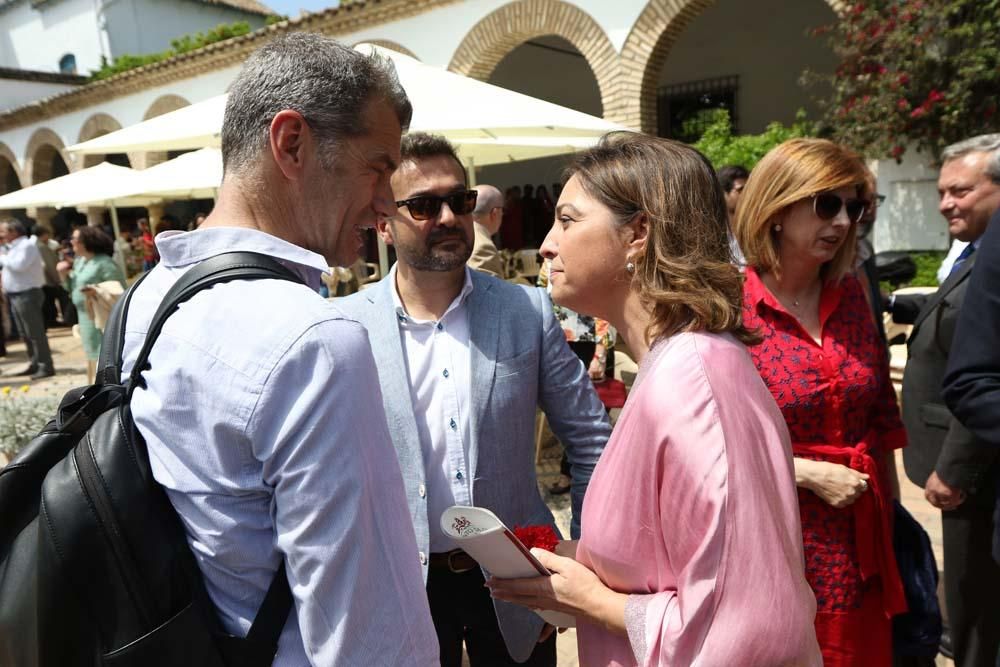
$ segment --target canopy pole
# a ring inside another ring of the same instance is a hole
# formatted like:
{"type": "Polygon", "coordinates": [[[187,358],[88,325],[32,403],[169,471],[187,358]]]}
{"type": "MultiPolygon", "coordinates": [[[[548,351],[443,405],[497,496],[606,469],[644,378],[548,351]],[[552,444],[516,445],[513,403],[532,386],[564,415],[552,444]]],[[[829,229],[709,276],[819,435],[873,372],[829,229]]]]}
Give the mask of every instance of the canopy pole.
{"type": "Polygon", "coordinates": [[[121,240],[121,234],[119,220],[115,203],[113,201],[109,202],[110,214],[116,243],[114,245],[115,251],[113,257],[121,270],[123,275],[127,276],[127,269],[125,257],[120,250],[119,244],[117,242],[121,240]]]}
{"type": "Polygon", "coordinates": [[[467,158],[466,170],[467,174],[467,179],[468,187],[471,188],[475,187],[477,184],[474,158],[471,156],[467,158]]]}
{"type": "Polygon", "coordinates": [[[109,202],[110,214],[111,219],[114,233],[115,240],[120,239],[121,235],[118,215],[116,207],[113,201],[109,202]]]}

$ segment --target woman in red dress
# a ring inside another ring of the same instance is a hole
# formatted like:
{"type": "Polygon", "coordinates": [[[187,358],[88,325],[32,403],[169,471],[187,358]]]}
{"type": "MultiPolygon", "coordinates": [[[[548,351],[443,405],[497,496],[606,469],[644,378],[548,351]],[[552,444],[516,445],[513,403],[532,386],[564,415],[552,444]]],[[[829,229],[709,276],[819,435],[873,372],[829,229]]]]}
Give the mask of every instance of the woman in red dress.
{"type": "Polygon", "coordinates": [[[892,664],[891,618],[907,608],[892,548],[892,498],[899,493],[892,451],[907,443],[889,376],[887,352],[876,331],[861,285],[851,274],[857,224],[871,198],[866,169],[857,154],[826,140],[794,139],[771,150],[751,173],[736,213],[735,230],[748,264],[744,289],[744,324],[764,337],[762,343],[750,348],[755,364],[782,411],[791,434],[803,532],[806,574],[817,600],[816,632],[826,666],[892,664]]]}

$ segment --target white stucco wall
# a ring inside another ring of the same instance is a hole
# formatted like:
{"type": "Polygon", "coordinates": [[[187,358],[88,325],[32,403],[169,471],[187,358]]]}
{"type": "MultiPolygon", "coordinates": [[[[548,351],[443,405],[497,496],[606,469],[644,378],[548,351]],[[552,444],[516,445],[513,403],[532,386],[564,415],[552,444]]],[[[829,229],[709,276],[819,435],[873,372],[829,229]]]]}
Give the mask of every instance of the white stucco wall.
{"type": "MultiPolygon", "coordinates": [[[[422,62],[446,67],[450,62],[461,41],[476,24],[492,12],[509,3],[508,0],[468,0],[464,2],[449,5],[402,20],[376,26],[338,37],[349,45],[368,39],[384,39],[394,41],[412,51],[422,62]]],[[[591,16],[605,30],[616,49],[620,50],[632,26],[646,4],[646,0],[578,0],[570,2],[591,16]]]]}
{"type": "Polygon", "coordinates": [[[115,57],[125,54],[142,54],[160,52],[171,48],[170,41],[184,35],[207,31],[221,24],[228,24],[240,21],[248,22],[254,30],[266,24],[264,17],[252,15],[226,7],[187,0],[119,0],[108,5],[105,12],[107,36],[111,54],[115,57]]]}
{"type": "Polygon", "coordinates": [[[45,98],[78,87],[73,85],[65,84],[5,79],[0,79],[0,112],[21,106],[27,103],[45,98]]]}
{"type": "MultiPolygon", "coordinates": [[[[59,136],[66,146],[77,143],[80,131],[87,120],[96,113],[106,113],[119,122],[123,127],[141,122],[146,111],[159,97],[169,94],[178,95],[193,103],[221,94],[237,74],[239,68],[227,68],[198,77],[151,89],[125,97],[114,99],[87,109],[49,118],[37,125],[29,125],[0,132],[0,142],[6,144],[17,157],[20,165],[24,165],[26,158],[26,149],[31,137],[39,127],[49,128],[59,136]]],[[[82,161],[82,157],[77,155],[76,160],[82,161]]]]}
{"type": "Polygon", "coordinates": [[[83,73],[99,67],[101,51],[94,0],[66,0],[45,4],[33,9],[29,0],[23,0],[0,12],[0,66],[21,69],[50,72],[59,72],[59,59],[65,54],[72,53],[76,58],[78,72],[83,73]]]}
{"type": "Polygon", "coordinates": [[[873,232],[873,243],[876,251],[903,249],[926,250],[946,250],[950,243],[947,223],[938,210],[939,197],[937,191],[938,168],[930,166],[930,157],[911,149],[905,153],[902,163],[898,164],[892,159],[871,162],[871,167],[876,174],[878,191],[887,196],[884,204],[879,207],[878,216],[873,232]]]}
{"type": "Polygon", "coordinates": [[[811,117],[816,118],[822,113],[812,99],[814,92],[801,87],[797,81],[806,68],[832,73],[836,66],[835,55],[827,48],[824,38],[809,37],[805,30],[834,22],[835,15],[824,0],[754,0],[719,0],[693,20],[671,49],[659,78],[659,85],[682,83],[717,77],[735,75],[739,77],[737,100],[738,130],[743,133],[760,133],[771,121],[792,122],[797,109],[804,108],[811,117]]]}

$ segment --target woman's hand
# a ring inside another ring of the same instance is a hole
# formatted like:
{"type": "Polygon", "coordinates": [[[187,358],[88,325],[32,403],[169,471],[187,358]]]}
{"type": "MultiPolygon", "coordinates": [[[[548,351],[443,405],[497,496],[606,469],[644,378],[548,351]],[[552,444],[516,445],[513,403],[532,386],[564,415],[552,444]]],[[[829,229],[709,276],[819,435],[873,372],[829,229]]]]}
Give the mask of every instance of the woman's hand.
{"type": "Polygon", "coordinates": [[[624,634],[624,609],[627,596],[613,591],[604,585],[594,572],[571,558],[556,555],[542,549],[532,549],[531,553],[551,572],[551,576],[516,579],[502,579],[490,578],[486,584],[495,598],[534,609],[553,610],[592,620],[619,634],[624,634]]]}
{"type": "Polygon", "coordinates": [[[794,460],[797,485],[810,490],[833,507],[842,508],[850,506],[868,489],[868,475],[840,464],[796,458],[794,460]]]}
{"type": "Polygon", "coordinates": [[[588,375],[593,382],[600,382],[605,380],[605,361],[595,356],[590,362],[588,370],[588,375]]]}

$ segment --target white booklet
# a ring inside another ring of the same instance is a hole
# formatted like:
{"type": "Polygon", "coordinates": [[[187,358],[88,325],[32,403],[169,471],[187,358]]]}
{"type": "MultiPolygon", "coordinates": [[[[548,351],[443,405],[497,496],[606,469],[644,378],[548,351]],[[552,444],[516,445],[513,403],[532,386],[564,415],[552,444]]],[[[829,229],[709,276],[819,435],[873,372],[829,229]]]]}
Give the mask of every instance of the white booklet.
{"type": "MultiPolygon", "coordinates": [[[[529,549],[509,530],[495,514],[485,508],[464,506],[452,506],[443,512],[440,521],[441,529],[458,545],[492,575],[500,579],[549,576],[550,572],[531,554],[529,549]]],[[[547,622],[557,627],[576,627],[575,617],[561,612],[542,610],[536,612],[547,622]]]]}

